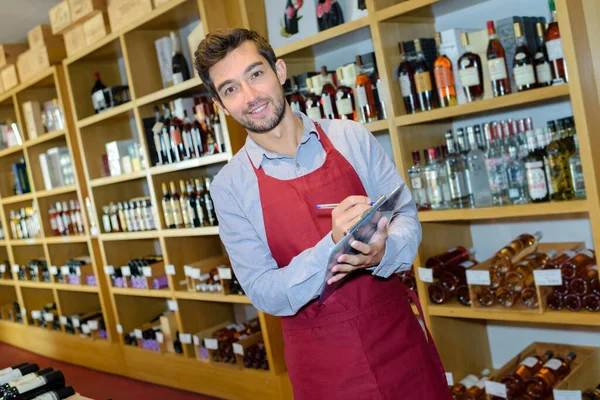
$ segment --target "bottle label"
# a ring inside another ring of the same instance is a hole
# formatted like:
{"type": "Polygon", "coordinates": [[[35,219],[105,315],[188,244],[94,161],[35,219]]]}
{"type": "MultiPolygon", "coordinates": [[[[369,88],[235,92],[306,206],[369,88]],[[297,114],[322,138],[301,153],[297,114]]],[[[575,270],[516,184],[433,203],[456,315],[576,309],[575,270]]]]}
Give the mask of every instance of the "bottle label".
{"type": "Polygon", "coordinates": [[[365,87],[361,85],[356,87],[356,91],[358,103],[359,108],[360,107],[366,107],[370,104],[368,104],[367,92],[365,87]]]}
{"type": "Polygon", "coordinates": [[[485,162],[488,172],[490,188],[493,193],[497,193],[501,188],[501,180],[497,173],[496,173],[498,168],[501,164],[501,158],[486,158],[485,162]]]}
{"type": "Polygon", "coordinates": [[[338,111],[339,115],[352,115],[354,110],[353,111],[353,107],[352,100],[349,98],[346,98],[342,99],[336,100],[336,104],[338,111]]]}
{"type": "Polygon", "coordinates": [[[550,66],[548,63],[544,63],[536,66],[536,70],[537,74],[538,82],[543,83],[551,82],[552,78],[550,66]]]}
{"type": "Polygon", "coordinates": [[[47,382],[43,376],[36,376],[36,377],[25,381],[15,386],[15,389],[19,392],[17,393],[22,394],[42,386],[47,382]]]}
{"type": "Polygon", "coordinates": [[[484,389],[485,387],[486,382],[490,380],[489,379],[488,377],[483,377],[473,386],[475,386],[481,389],[484,389]]]}
{"type": "Polygon", "coordinates": [[[296,101],[292,101],[294,102],[290,102],[290,108],[291,108],[293,112],[297,113],[301,112],[300,103],[296,101]]]}
{"type": "Polygon", "coordinates": [[[413,177],[415,178],[411,178],[411,185],[413,189],[414,190],[423,189],[423,183],[421,178],[419,177],[413,177]]]}
{"type": "Polygon", "coordinates": [[[325,116],[325,118],[327,118],[334,115],[332,103],[331,98],[329,95],[325,94],[321,97],[322,101],[323,109],[325,116]]]}
{"type": "MultiPolygon", "coordinates": [[[[463,87],[468,87],[477,86],[481,84],[478,69],[475,67],[467,67],[469,68],[459,69],[459,76],[463,87]]],[[[467,61],[469,60],[464,60],[467,61]]]]}
{"type": "Polygon", "coordinates": [[[462,379],[459,383],[465,386],[467,390],[475,385],[479,380],[479,379],[477,376],[473,375],[467,375],[466,377],[462,379]]]}
{"type": "Polygon", "coordinates": [[[312,107],[307,109],[306,111],[309,118],[314,120],[317,119],[322,119],[320,108],[318,106],[316,107],[312,107]]]}
{"type": "Polygon", "coordinates": [[[491,81],[501,80],[507,78],[507,73],[505,59],[503,58],[497,58],[495,59],[488,60],[488,67],[491,81]]]}
{"type": "Polygon", "coordinates": [[[521,66],[517,66],[513,68],[514,75],[517,86],[524,86],[531,85],[536,83],[534,69],[532,65],[523,65],[521,66]]]}
{"type": "Polygon", "coordinates": [[[443,188],[441,187],[440,182],[439,175],[437,171],[432,169],[424,171],[427,188],[427,195],[431,204],[434,206],[439,206],[443,204],[444,200],[443,188]]]}
{"type": "Polygon", "coordinates": [[[461,171],[457,171],[450,174],[449,177],[450,191],[452,199],[459,199],[463,197],[468,194],[468,189],[467,189],[465,173],[461,171]]]}
{"type": "Polygon", "coordinates": [[[524,164],[527,170],[527,180],[530,196],[533,200],[544,199],[548,194],[548,189],[545,172],[543,168],[544,166],[540,160],[535,162],[529,162],[524,164]]]}
{"type": "Polygon", "coordinates": [[[422,282],[429,283],[433,283],[433,269],[429,268],[418,267],[418,274],[419,278],[422,282]]]}
{"type": "Polygon", "coordinates": [[[464,269],[468,269],[476,265],[477,263],[475,261],[471,260],[467,260],[467,261],[461,263],[458,265],[464,268],[464,269]]]}
{"type": "Polygon", "coordinates": [[[174,224],[173,223],[172,209],[169,203],[165,202],[164,204],[163,202],[163,212],[165,220],[165,223],[168,227],[174,224]]]}
{"type": "Polygon", "coordinates": [[[551,62],[556,60],[563,59],[564,57],[562,45],[562,39],[558,39],[551,40],[546,42],[546,47],[549,61],[551,62]]]}
{"type": "Polygon", "coordinates": [[[529,368],[533,368],[538,362],[538,360],[536,357],[530,356],[528,357],[527,357],[519,364],[522,365],[523,365],[529,368]]]}
{"type": "Polygon", "coordinates": [[[447,67],[439,67],[434,69],[434,73],[436,82],[438,89],[441,89],[449,87],[454,87],[454,76],[451,69],[447,67]]]}
{"type": "Polygon", "coordinates": [[[429,72],[420,72],[422,73],[417,73],[414,75],[416,90],[418,93],[422,93],[430,91],[432,91],[432,86],[431,77],[429,72]]]}
{"type": "Polygon", "coordinates": [[[553,182],[550,165],[549,161],[547,157],[545,157],[544,160],[544,167],[546,175],[547,184],[549,195],[552,195],[554,192],[554,187],[553,182]]]}
{"type": "Polygon", "coordinates": [[[399,79],[402,95],[404,97],[408,97],[412,95],[411,83],[409,75],[405,74],[399,77],[399,79]]]}
{"type": "Polygon", "coordinates": [[[545,363],[543,367],[551,369],[555,371],[559,369],[561,367],[562,363],[562,361],[558,359],[554,358],[545,363]]]}
{"type": "Polygon", "coordinates": [[[103,109],[107,108],[107,106],[103,90],[98,90],[92,94],[92,98],[93,106],[95,110],[103,110],[103,109]]]}
{"type": "Polygon", "coordinates": [[[174,128],[170,130],[171,137],[175,146],[182,144],[182,138],[180,130],[178,128],[174,128]]]}
{"type": "Polygon", "coordinates": [[[34,398],[33,400],[60,400],[60,399],[56,393],[54,392],[48,392],[34,398]]]}

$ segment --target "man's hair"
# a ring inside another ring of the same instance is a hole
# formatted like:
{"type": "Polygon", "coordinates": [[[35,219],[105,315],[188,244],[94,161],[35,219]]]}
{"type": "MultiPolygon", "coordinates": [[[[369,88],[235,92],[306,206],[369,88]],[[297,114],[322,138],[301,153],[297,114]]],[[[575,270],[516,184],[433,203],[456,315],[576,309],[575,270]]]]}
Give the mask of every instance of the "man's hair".
{"type": "Polygon", "coordinates": [[[202,81],[208,90],[212,97],[221,101],[218,93],[209,75],[209,68],[213,66],[246,41],[250,41],[254,42],[260,55],[264,57],[275,72],[275,64],[277,59],[273,50],[268,41],[255,31],[239,28],[223,28],[210,33],[205,38],[199,45],[195,53],[195,67],[202,81]]]}

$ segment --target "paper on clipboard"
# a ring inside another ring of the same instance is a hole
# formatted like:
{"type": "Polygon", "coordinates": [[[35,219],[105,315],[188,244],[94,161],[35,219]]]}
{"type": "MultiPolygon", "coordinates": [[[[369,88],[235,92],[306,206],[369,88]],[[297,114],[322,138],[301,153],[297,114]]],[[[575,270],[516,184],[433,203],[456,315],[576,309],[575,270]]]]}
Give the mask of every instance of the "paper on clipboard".
{"type": "Polygon", "coordinates": [[[398,200],[402,191],[404,183],[395,189],[388,195],[381,198],[368,210],[363,215],[361,219],[357,222],[343,239],[335,245],[330,254],[328,262],[324,285],[319,298],[319,306],[343,283],[353,274],[348,275],[343,279],[331,285],[326,283],[333,275],[332,268],[338,264],[337,260],[341,254],[359,254],[356,250],[350,246],[354,239],[364,243],[368,243],[377,231],[377,226],[381,218],[386,217],[389,224],[396,209],[398,200]]]}

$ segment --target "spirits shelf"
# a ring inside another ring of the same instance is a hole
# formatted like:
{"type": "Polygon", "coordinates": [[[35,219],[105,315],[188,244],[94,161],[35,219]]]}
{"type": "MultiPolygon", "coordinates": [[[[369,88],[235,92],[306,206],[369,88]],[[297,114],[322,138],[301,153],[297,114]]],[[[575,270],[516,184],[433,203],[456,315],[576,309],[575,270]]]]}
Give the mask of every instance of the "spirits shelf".
{"type": "Polygon", "coordinates": [[[196,300],[203,301],[222,302],[227,303],[248,304],[252,304],[250,300],[247,296],[243,295],[226,295],[214,293],[195,292],[179,291],[175,291],[174,294],[176,299],[196,300]]]}
{"type": "Polygon", "coordinates": [[[219,230],[218,226],[214,227],[205,227],[193,228],[171,229],[163,230],[162,235],[164,237],[179,237],[202,236],[206,236],[217,235],[219,234],[219,230]]]}
{"type": "Polygon", "coordinates": [[[88,239],[86,235],[74,235],[72,236],[59,236],[47,237],[44,239],[45,243],[50,244],[73,243],[83,243],[87,242],[88,239]]]}
{"type": "Polygon", "coordinates": [[[30,193],[19,195],[15,195],[2,199],[2,204],[6,205],[7,204],[12,204],[30,200],[33,200],[34,196],[31,192],[30,193]]]}
{"type": "Polygon", "coordinates": [[[309,37],[295,41],[295,42],[285,45],[275,49],[275,53],[278,58],[285,56],[298,51],[307,49],[316,44],[332,39],[357,30],[364,27],[369,26],[369,17],[366,16],[359,19],[342,24],[318,33],[309,37]]]}
{"type": "Polygon", "coordinates": [[[113,294],[118,295],[122,295],[144,297],[168,298],[172,298],[172,292],[169,290],[136,289],[134,288],[119,288],[111,287],[110,290],[113,294]]]}
{"type": "Polygon", "coordinates": [[[116,176],[111,176],[100,178],[90,180],[89,183],[91,187],[99,187],[108,185],[116,183],[124,182],[137,179],[146,178],[146,171],[142,170],[143,171],[138,171],[127,174],[120,175],[116,176]]]}
{"type": "Polygon", "coordinates": [[[475,310],[469,307],[453,305],[439,305],[431,306],[428,307],[429,315],[433,316],[448,317],[471,319],[492,320],[511,321],[516,322],[573,325],[600,326],[600,320],[598,313],[594,313],[586,311],[572,312],[567,310],[559,311],[553,311],[549,310],[542,313],[512,311],[497,310],[475,310]]]}
{"type": "Polygon", "coordinates": [[[365,128],[371,132],[373,133],[383,131],[387,131],[389,128],[388,121],[386,120],[379,120],[377,121],[376,121],[365,124],[365,128]]]}
{"type": "Polygon", "coordinates": [[[40,238],[31,238],[29,239],[18,239],[10,240],[10,245],[13,246],[35,245],[43,244],[44,239],[40,238]]]}
{"type": "Polygon", "coordinates": [[[1,150],[0,151],[0,157],[1,157],[15,153],[23,150],[24,147],[21,145],[16,145],[18,146],[14,146],[1,150]]]}
{"type": "Polygon", "coordinates": [[[67,185],[69,186],[65,186],[47,190],[36,191],[36,197],[39,198],[47,197],[64,194],[77,191],[77,186],[75,185],[67,185]]]}
{"type": "Polygon", "coordinates": [[[59,290],[75,292],[98,293],[100,289],[96,286],[78,285],[76,285],[60,283],[55,283],[51,286],[59,290]]]}
{"type": "Polygon", "coordinates": [[[52,283],[44,282],[24,281],[18,280],[18,285],[21,287],[33,288],[44,289],[52,289],[53,285],[52,283]]]}
{"type": "Polygon", "coordinates": [[[12,280],[0,279],[0,286],[15,286],[14,280],[12,280]]]}
{"type": "Polygon", "coordinates": [[[527,91],[494,98],[467,103],[445,108],[440,108],[429,111],[412,114],[397,116],[395,120],[398,127],[405,126],[436,121],[439,120],[492,111],[504,108],[558,98],[569,95],[569,84],[560,84],[560,85],[537,89],[527,91]]]}
{"type": "Polygon", "coordinates": [[[232,158],[228,153],[219,153],[215,154],[171,164],[155,166],[150,168],[151,175],[157,175],[183,170],[214,164],[222,163],[227,162],[232,158]]]}
{"type": "Polygon", "coordinates": [[[158,91],[154,93],[144,96],[135,101],[138,107],[146,105],[151,103],[156,102],[165,98],[179,94],[189,90],[199,88],[202,84],[202,80],[198,77],[193,77],[188,80],[177,85],[172,86],[158,91]]]}
{"type": "Polygon", "coordinates": [[[375,13],[375,19],[380,22],[392,19],[392,18],[399,17],[403,15],[419,9],[439,2],[441,0],[412,0],[402,2],[393,6],[388,7],[375,13]]]}
{"type": "Polygon", "coordinates": [[[108,110],[83,119],[78,121],[78,126],[80,129],[112,118],[118,117],[132,110],[134,105],[132,100],[130,101],[108,110]]]}
{"type": "Polygon", "coordinates": [[[151,239],[159,237],[159,230],[148,230],[150,231],[128,232],[106,233],[101,233],[99,236],[101,240],[106,241],[136,240],[141,239],[151,239]]]}
{"type": "Polygon", "coordinates": [[[588,200],[572,200],[572,201],[538,203],[481,208],[456,209],[444,210],[432,210],[419,212],[418,216],[421,222],[433,222],[474,220],[516,218],[521,217],[583,213],[587,213],[589,209],[588,200]]]}
{"type": "Polygon", "coordinates": [[[36,138],[29,140],[25,142],[25,146],[28,147],[49,141],[64,136],[66,132],[65,130],[59,130],[47,133],[41,135],[36,138]]]}

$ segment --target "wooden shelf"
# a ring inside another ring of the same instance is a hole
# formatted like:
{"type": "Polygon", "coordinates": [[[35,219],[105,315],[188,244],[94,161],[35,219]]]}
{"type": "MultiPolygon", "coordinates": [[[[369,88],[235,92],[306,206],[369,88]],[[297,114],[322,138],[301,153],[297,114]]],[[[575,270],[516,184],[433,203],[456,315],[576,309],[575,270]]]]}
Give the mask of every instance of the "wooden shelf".
{"type": "Polygon", "coordinates": [[[560,85],[537,89],[508,95],[445,108],[440,108],[430,111],[398,116],[394,119],[398,127],[430,122],[490,111],[495,111],[504,108],[510,107],[553,99],[569,95],[569,84],[562,84],[560,85]]]}
{"type": "Polygon", "coordinates": [[[18,285],[22,287],[32,288],[45,289],[52,289],[53,285],[53,283],[44,282],[24,281],[20,281],[19,279],[18,284],[18,285]]]}
{"type": "Polygon", "coordinates": [[[26,201],[33,200],[34,196],[32,192],[29,193],[20,195],[15,195],[2,199],[1,203],[5,205],[8,204],[12,204],[26,201]]]}
{"type": "Polygon", "coordinates": [[[307,49],[316,44],[329,40],[360,29],[369,25],[369,17],[366,16],[359,19],[342,24],[318,33],[309,37],[295,41],[295,42],[285,45],[275,49],[275,53],[278,58],[285,56],[298,51],[307,49]]]}
{"type": "Polygon", "coordinates": [[[39,238],[32,238],[28,239],[11,239],[9,243],[10,243],[11,246],[15,246],[34,245],[39,245],[43,244],[44,240],[45,239],[39,238]]]}
{"type": "Polygon", "coordinates": [[[496,219],[517,218],[521,217],[536,216],[555,215],[581,213],[587,213],[589,209],[587,200],[572,200],[572,201],[537,203],[481,208],[438,210],[421,211],[418,214],[420,222],[433,222],[496,219]]]}
{"type": "Polygon", "coordinates": [[[174,291],[175,298],[179,299],[194,300],[204,301],[221,302],[227,303],[248,304],[252,304],[250,300],[247,296],[243,295],[225,295],[214,293],[195,292],[179,291],[174,291]]]}
{"type": "Polygon", "coordinates": [[[77,190],[77,186],[75,185],[66,185],[68,186],[64,186],[48,190],[46,190],[36,191],[35,194],[37,198],[42,198],[69,193],[78,191],[77,190]]]}
{"type": "Polygon", "coordinates": [[[18,146],[14,146],[1,150],[0,151],[0,157],[1,157],[15,153],[23,150],[24,146],[20,145],[16,145],[18,146]]]}
{"type": "Polygon", "coordinates": [[[86,235],[74,235],[72,236],[63,236],[47,237],[44,239],[45,243],[50,244],[73,243],[83,243],[87,242],[88,239],[86,235]]]}
{"type": "Polygon", "coordinates": [[[158,91],[154,93],[144,96],[136,100],[137,107],[146,105],[163,99],[169,97],[176,95],[189,90],[199,88],[202,84],[202,80],[198,77],[193,77],[188,80],[177,85],[172,86],[158,91]]]}
{"type": "Polygon", "coordinates": [[[144,178],[146,177],[146,171],[142,170],[143,171],[132,172],[132,173],[116,176],[112,176],[94,179],[89,181],[89,185],[92,187],[99,187],[117,183],[144,178]]]}
{"type": "Polygon", "coordinates": [[[7,245],[7,241],[5,240],[0,240],[0,246],[5,246],[7,245]]]}
{"type": "Polygon", "coordinates": [[[77,285],[61,283],[55,283],[51,285],[53,286],[53,287],[59,290],[75,292],[96,293],[100,292],[99,291],[99,286],[77,285]]]}
{"type": "Polygon", "coordinates": [[[80,129],[106,120],[120,116],[132,110],[134,105],[133,100],[108,110],[83,119],[78,121],[78,126],[80,129]]]}
{"type": "Polygon", "coordinates": [[[15,286],[14,280],[0,279],[0,286],[15,286]]]}
{"type": "Polygon", "coordinates": [[[100,239],[104,241],[114,241],[129,240],[150,239],[154,239],[159,237],[159,230],[149,230],[151,231],[128,232],[106,233],[100,233],[100,239]]]}
{"type": "Polygon", "coordinates": [[[144,297],[170,298],[172,297],[171,291],[167,289],[160,290],[146,289],[124,288],[119,288],[111,287],[110,290],[113,294],[133,296],[144,297]]]}
{"type": "Polygon", "coordinates": [[[388,121],[386,120],[377,120],[379,121],[372,122],[365,124],[365,128],[371,132],[373,133],[381,131],[387,131],[389,128],[388,121]]]}
{"type": "Polygon", "coordinates": [[[419,9],[439,2],[441,0],[412,0],[408,1],[405,1],[395,5],[386,8],[375,13],[375,19],[378,21],[385,21],[393,18],[398,17],[411,12],[419,9]]]}
{"type": "Polygon", "coordinates": [[[219,230],[218,225],[214,227],[207,227],[191,228],[169,229],[163,231],[162,234],[163,237],[181,237],[200,236],[204,236],[219,235],[219,230]]]}
{"type": "Polygon", "coordinates": [[[210,155],[198,158],[196,158],[176,163],[151,167],[150,170],[151,175],[157,175],[199,167],[209,165],[227,162],[231,159],[229,153],[217,153],[219,154],[210,155]]]}
{"type": "Polygon", "coordinates": [[[64,130],[58,130],[52,132],[46,133],[39,136],[37,138],[31,139],[25,142],[25,147],[29,147],[42,143],[58,138],[65,136],[66,131],[64,130]]]}

